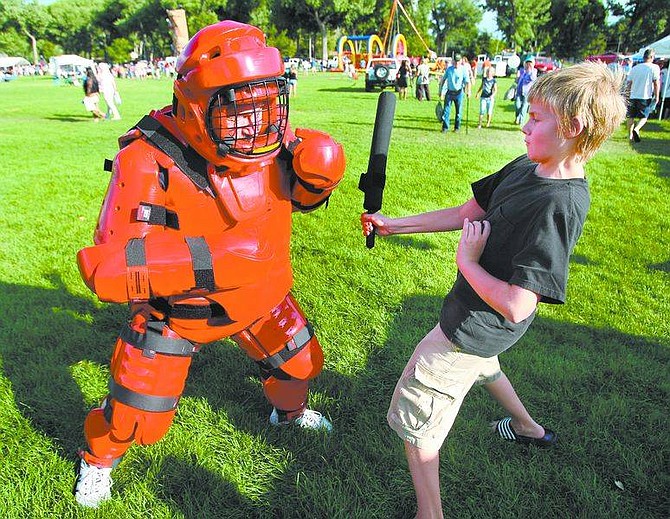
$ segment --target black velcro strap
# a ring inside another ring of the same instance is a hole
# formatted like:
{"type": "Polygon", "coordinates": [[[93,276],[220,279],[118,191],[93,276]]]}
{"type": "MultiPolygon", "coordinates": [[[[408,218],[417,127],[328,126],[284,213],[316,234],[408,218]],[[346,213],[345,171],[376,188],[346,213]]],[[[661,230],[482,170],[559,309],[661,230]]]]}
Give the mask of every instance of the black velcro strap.
{"type": "Polygon", "coordinates": [[[264,369],[276,369],[296,355],[308,344],[313,335],[313,330],[310,324],[308,322],[305,327],[298,331],[291,340],[287,342],[284,348],[270,357],[257,361],[264,369]]]}
{"type": "Polygon", "coordinates": [[[218,303],[212,302],[207,305],[196,305],[179,303],[175,304],[170,304],[166,298],[157,298],[149,301],[150,305],[157,310],[164,314],[166,318],[185,319],[209,319],[215,321],[215,325],[220,326],[226,324],[230,324],[234,322],[228,315],[224,307],[218,303]]]}
{"type": "Polygon", "coordinates": [[[152,358],[157,353],[185,357],[191,357],[198,349],[189,340],[164,337],[161,332],[166,323],[160,322],[147,322],[146,333],[141,333],[132,329],[129,324],[124,325],[120,333],[120,338],[128,344],[143,351],[143,356],[152,358]]]}
{"type": "Polygon", "coordinates": [[[108,172],[112,172],[113,168],[113,161],[109,159],[104,159],[104,167],[103,165],[104,170],[108,172]]]}
{"type": "Polygon", "coordinates": [[[152,225],[160,225],[179,230],[179,225],[178,216],[176,212],[168,210],[166,207],[145,202],[141,202],[138,206],[136,220],[148,223],[152,225]]]}
{"type": "Polygon", "coordinates": [[[134,238],[129,240],[125,247],[126,263],[128,267],[137,266],[142,266],[146,265],[146,255],[144,238],[134,238]]]}
{"type": "Polygon", "coordinates": [[[141,394],[126,388],[118,384],[112,379],[109,380],[109,389],[110,395],[113,399],[131,407],[145,411],[154,412],[165,412],[175,410],[179,401],[179,397],[160,397],[141,394]]]}
{"type": "Polygon", "coordinates": [[[173,135],[156,119],[147,114],[135,125],[145,136],[147,140],[172,159],[179,168],[196,186],[214,196],[206,172],[206,160],[195,152],[192,148],[185,146],[173,135]]]}
{"type": "Polygon", "coordinates": [[[212,256],[206,241],[203,237],[186,237],[185,239],[190,250],[195,281],[196,288],[203,288],[211,291],[215,291],[215,286],[212,259],[212,256]]]}
{"type": "Polygon", "coordinates": [[[296,174],[296,179],[301,186],[306,190],[311,193],[316,194],[320,194],[324,192],[324,189],[318,188],[309,183],[301,178],[296,174]]]}
{"type": "Polygon", "coordinates": [[[304,211],[310,211],[315,209],[328,202],[330,195],[320,201],[314,204],[310,205],[304,205],[293,199],[291,200],[292,206],[299,210],[304,211]]]}

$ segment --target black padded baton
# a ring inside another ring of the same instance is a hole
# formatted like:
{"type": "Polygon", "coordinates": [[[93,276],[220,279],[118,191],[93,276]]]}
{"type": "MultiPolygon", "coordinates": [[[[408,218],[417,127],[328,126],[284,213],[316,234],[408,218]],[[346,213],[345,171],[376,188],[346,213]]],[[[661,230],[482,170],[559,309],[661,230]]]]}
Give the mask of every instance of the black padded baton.
{"type": "MultiPolygon", "coordinates": [[[[381,210],[383,195],[386,179],[386,169],[388,152],[397,96],[391,92],[381,92],[378,101],[370,154],[367,172],[361,175],[359,183],[359,189],[364,192],[364,200],[363,205],[367,213],[371,214],[381,210]]],[[[370,248],[374,247],[375,237],[375,228],[366,238],[366,246],[370,248]]]]}

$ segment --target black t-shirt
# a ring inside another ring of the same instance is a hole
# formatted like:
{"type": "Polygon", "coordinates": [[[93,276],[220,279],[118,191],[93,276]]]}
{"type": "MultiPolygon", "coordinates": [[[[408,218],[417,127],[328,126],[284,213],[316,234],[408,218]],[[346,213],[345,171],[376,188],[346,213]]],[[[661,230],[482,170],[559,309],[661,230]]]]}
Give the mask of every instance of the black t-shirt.
{"type": "Polygon", "coordinates": [[[489,78],[482,78],[482,89],[481,98],[487,98],[491,97],[493,92],[493,88],[496,83],[496,78],[487,79],[489,78]]]}
{"type": "MultiPolygon", "coordinates": [[[[537,166],[524,155],[514,160],[498,172],[471,184],[475,199],[486,212],[484,219],[491,223],[491,233],[480,259],[480,265],[489,273],[497,278],[527,289],[541,296],[541,302],[557,304],[565,301],[570,255],[581,233],[590,203],[588,184],[585,179],[549,179],[537,176],[535,172],[537,166]]],[[[516,324],[507,320],[483,301],[459,272],[454,285],[444,301],[439,323],[447,337],[465,352],[484,357],[491,357],[509,348],[523,335],[534,318],[535,313],[522,322],[516,324]]]]}

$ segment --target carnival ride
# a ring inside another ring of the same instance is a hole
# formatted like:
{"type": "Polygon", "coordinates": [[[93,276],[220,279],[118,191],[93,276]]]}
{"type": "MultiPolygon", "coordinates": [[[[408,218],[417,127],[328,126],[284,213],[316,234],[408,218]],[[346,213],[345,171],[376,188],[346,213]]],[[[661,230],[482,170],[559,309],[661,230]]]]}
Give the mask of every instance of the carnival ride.
{"type": "Polygon", "coordinates": [[[406,9],[399,0],[394,0],[390,12],[383,39],[376,34],[364,35],[346,35],[339,38],[337,44],[337,70],[344,70],[346,65],[353,64],[354,68],[361,70],[374,58],[383,57],[394,57],[398,58],[409,56],[406,38],[400,31],[399,11],[403,14],[410,26],[424,46],[429,56],[435,57],[436,53],[431,50],[419,32],[406,9]]]}

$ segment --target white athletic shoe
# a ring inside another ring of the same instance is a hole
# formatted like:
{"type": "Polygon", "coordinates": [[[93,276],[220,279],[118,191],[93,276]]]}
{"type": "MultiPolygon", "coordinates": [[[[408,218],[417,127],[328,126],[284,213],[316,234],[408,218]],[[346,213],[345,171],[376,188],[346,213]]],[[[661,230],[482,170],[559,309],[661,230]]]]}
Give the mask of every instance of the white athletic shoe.
{"type": "Polygon", "coordinates": [[[313,410],[307,409],[299,416],[291,420],[286,420],[284,416],[281,420],[280,418],[280,414],[275,407],[270,416],[270,423],[274,426],[291,424],[293,423],[301,427],[316,430],[322,430],[328,432],[332,431],[332,423],[320,413],[313,410]]]}
{"type": "Polygon", "coordinates": [[[96,508],[103,502],[111,498],[111,491],[112,481],[111,474],[112,468],[98,467],[93,465],[89,465],[84,459],[81,459],[78,476],[75,487],[75,499],[82,506],[90,508],[96,508]]]}

